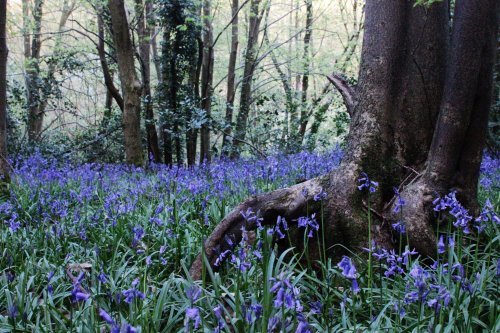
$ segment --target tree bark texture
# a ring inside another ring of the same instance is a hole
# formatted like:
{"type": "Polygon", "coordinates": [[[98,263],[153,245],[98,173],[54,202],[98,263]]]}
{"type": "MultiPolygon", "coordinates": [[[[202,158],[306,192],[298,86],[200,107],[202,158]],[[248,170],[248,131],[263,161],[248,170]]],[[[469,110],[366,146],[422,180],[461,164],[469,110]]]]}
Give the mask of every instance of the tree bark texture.
{"type": "Polygon", "coordinates": [[[127,163],[137,165],[142,165],[144,161],[143,156],[141,140],[140,120],[141,102],[142,87],[135,70],[134,53],[134,49],[131,40],[130,31],[123,0],[109,0],[108,3],[111,19],[113,40],[115,45],[119,75],[124,99],[123,126],[125,149],[125,154],[127,163]]]}
{"type": "MultiPolygon", "coordinates": [[[[42,18],[43,14],[42,10],[44,4],[44,0],[35,0],[32,11],[33,22],[31,23],[28,16],[22,18],[26,21],[24,25],[26,27],[33,26],[24,42],[25,50],[25,55],[29,55],[26,59],[25,78],[28,114],[27,129],[29,142],[35,142],[39,140],[42,129],[43,121],[43,114],[40,113],[39,104],[41,98],[40,93],[41,83],[39,63],[40,59],[42,18]]],[[[28,11],[29,5],[28,0],[23,0],[23,12],[28,11]]]]}
{"type": "Polygon", "coordinates": [[[139,53],[141,69],[142,83],[143,88],[142,92],[142,96],[144,108],[146,133],[147,137],[148,155],[148,160],[151,158],[155,163],[159,163],[161,160],[161,155],[159,147],[157,130],[154,115],[151,87],[151,68],[150,64],[151,60],[150,43],[151,28],[150,27],[153,13],[152,3],[148,0],[135,0],[135,9],[137,20],[137,30],[139,41],[139,53]]]}
{"type": "Polygon", "coordinates": [[[6,27],[7,0],[0,0],[0,178],[1,176],[0,183],[0,194],[3,195],[7,193],[4,185],[9,182],[9,166],[7,160],[7,81],[7,67],[8,53],[6,27]]]}
{"type": "Polygon", "coordinates": [[[235,128],[235,134],[233,140],[233,145],[231,153],[231,158],[236,158],[240,156],[240,146],[246,135],[247,130],[248,118],[250,110],[252,97],[252,85],[253,77],[257,63],[257,47],[260,29],[260,23],[262,19],[262,15],[259,10],[261,0],[251,0],[250,7],[249,24],[247,45],[245,55],[245,60],[243,76],[241,84],[241,88],[240,105],[235,128]]]}
{"type": "Polygon", "coordinates": [[[201,79],[201,106],[205,113],[207,121],[202,126],[200,133],[200,163],[209,162],[211,158],[210,151],[210,127],[211,111],[213,91],[213,78],[214,60],[213,35],[211,5],[211,0],[204,0],[203,5],[203,57],[201,79]]]}
{"type": "MultiPolygon", "coordinates": [[[[287,188],[250,198],[225,217],[205,243],[207,259],[213,264],[218,248],[224,247],[224,235],[234,235],[236,243],[242,238],[240,229],[243,225],[249,230],[257,227],[241,218],[240,211],[250,208],[264,219],[264,224],[274,224],[279,215],[293,222],[303,215],[306,206],[310,215],[319,205],[312,199],[321,189],[327,192],[323,212],[325,239],[329,257],[336,257],[342,254],[337,243],[358,251],[372,245],[368,245],[368,208],[373,218],[371,234],[379,246],[392,248],[396,246],[390,225],[398,219],[393,213],[394,199],[393,186],[397,187],[406,203],[402,220],[406,225],[410,246],[426,257],[436,255],[436,240],[432,207],[432,200],[455,188],[466,207],[475,208],[479,167],[484,146],[491,92],[497,24],[495,0],[458,0],[456,4],[450,41],[447,2],[438,2],[429,7],[414,7],[414,1],[368,0],[366,4],[366,21],[359,76],[345,154],[339,167],[327,175],[287,188]],[[369,197],[357,187],[361,172],[365,172],[381,186],[369,197]]],[[[202,268],[200,256],[192,265],[191,274],[198,279],[202,268]]],[[[291,245],[301,247],[300,237],[291,245]]]]}
{"type": "Polygon", "coordinates": [[[306,6],[306,23],[304,39],[304,51],[303,62],[304,60],[303,69],[302,83],[301,106],[299,132],[297,136],[296,144],[300,147],[302,143],[306,130],[308,122],[308,115],[307,102],[309,83],[310,62],[311,62],[310,46],[312,37],[313,11],[313,5],[312,0],[305,0],[306,6]]]}
{"type": "Polygon", "coordinates": [[[222,156],[229,156],[229,152],[231,144],[230,139],[231,138],[234,108],[234,104],[236,92],[236,66],[239,42],[239,0],[232,0],[231,13],[232,13],[231,34],[231,47],[228,67],[227,92],[226,104],[225,123],[222,146],[222,156]]]}

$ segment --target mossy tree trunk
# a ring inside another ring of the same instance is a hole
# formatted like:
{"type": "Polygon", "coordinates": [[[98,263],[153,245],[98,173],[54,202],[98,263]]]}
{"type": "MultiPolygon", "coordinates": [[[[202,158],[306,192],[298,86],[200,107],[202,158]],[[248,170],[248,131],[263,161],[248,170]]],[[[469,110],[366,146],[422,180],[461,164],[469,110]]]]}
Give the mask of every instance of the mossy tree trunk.
{"type": "Polygon", "coordinates": [[[3,196],[8,193],[6,186],[9,181],[9,166],[7,160],[7,115],[6,117],[7,109],[7,65],[8,53],[9,51],[7,46],[6,24],[7,0],[0,0],[0,196],[3,196]]]}
{"type": "MultiPolygon", "coordinates": [[[[264,219],[264,224],[274,224],[278,216],[284,216],[292,224],[299,217],[319,209],[313,197],[322,190],[328,194],[324,202],[323,217],[326,246],[330,250],[329,256],[337,256],[340,247],[331,246],[340,243],[356,251],[368,246],[368,207],[373,218],[371,234],[378,245],[390,248],[395,246],[390,225],[398,219],[393,214],[394,196],[393,187],[397,187],[407,203],[403,211],[411,248],[431,257],[436,251],[436,240],[433,228],[432,199],[455,188],[460,198],[472,209],[476,208],[477,184],[484,145],[492,86],[492,76],[497,24],[495,0],[460,0],[456,2],[451,37],[447,2],[438,2],[428,7],[414,6],[414,1],[368,0],[366,4],[366,21],[358,86],[343,92],[353,96],[343,96],[351,111],[351,122],[344,157],[339,167],[327,175],[287,188],[250,198],[225,217],[205,243],[207,257],[212,264],[215,260],[218,248],[224,248],[224,235],[233,234],[237,242],[241,237],[240,228],[255,229],[254,223],[245,221],[239,213],[250,208],[264,219]],[[363,171],[380,184],[377,192],[372,194],[368,205],[366,193],[358,191],[358,180],[363,171]]],[[[198,258],[191,267],[193,277],[200,277],[202,259],[198,258]]],[[[299,238],[294,246],[301,246],[299,238]]]]}
{"type": "Polygon", "coordinates": [[[108,0],[108,7],[110,12],[113,40],[116,50],[117,61],[120,80],[122,87],[124,101],[123,122],[123,128],[126,160],[128,164],[142,165],[144,161],[142,149],[140,123],[142,86],[135,71],[134,50],[131,39],[129,26],[123,0],[108,0]]]}

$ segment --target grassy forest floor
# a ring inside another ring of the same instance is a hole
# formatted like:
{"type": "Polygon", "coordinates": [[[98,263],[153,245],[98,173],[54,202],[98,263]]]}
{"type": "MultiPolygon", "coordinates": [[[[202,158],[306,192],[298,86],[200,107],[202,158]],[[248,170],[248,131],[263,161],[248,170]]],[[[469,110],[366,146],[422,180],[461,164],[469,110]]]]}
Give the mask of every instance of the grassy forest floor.
{"type": "MultiPolygon", "coordinates": [[[[225,214],[247,196],[293,184],[299,179],[315,177],[337,167],[342,155],[340,149],[323,154],[304,153],[258,160],[223,161],[190,169],[154,166],[146,170],[117,165],[84,164],[80,165],[47,159],[39,155],[18,158],[12,162],[14,169],[10,198],[0,204],[0,311],[0,332],[306,332],[492,332],[500,330],[500,243],[500,221],[495,213],[500,205],[500,160],[485,156],[480,183],[481,216],[472,216],[461,206],[452,193],[443,198],[435,198],[436,214],[450,222],[440,231],[437,261],[424,263],[416,253],[407,248],[390,251],[373,247],[373,276],[368,276],[366,261],[354,254],[337,263],[323,257],[317,264],[319,271],[302,264],[303,253],[288,252],[293,260],[287,260],[273,248],[273,238],[287,236],[287,224],[298,222],[280,220],[276,228],[258,230],[256,243],[244,240],[231,252],[222,252],[219,258],[226,259],[219,274],[207,268],[204,280],[195,282],[189,279],[187,271],[202,243],[225,214]]],[[[299,221],[309,242],[322,242],[315,236],[321,216],[309,216],[299,221]]],[[[394,227],[394,235],[405,242],[404,220],[394,227]]],[[[249,219],[256,217],[250,212],[244,212],[249,219]]],[[[400,198],[400,209],[404,209],[404,198],[400,198]]]]}

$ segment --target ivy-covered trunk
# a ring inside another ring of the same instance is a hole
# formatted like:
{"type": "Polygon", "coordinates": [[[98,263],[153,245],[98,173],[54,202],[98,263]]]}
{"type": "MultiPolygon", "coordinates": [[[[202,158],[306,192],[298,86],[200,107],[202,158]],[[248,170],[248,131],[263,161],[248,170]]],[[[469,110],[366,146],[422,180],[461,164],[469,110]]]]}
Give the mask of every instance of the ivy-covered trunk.
{"type": "MultiPolygon", "coordinates": [[[[365,29],[358,86],[343,90],[344,100],[351,111],[351,122],[344,157],[339,167],[327,175],[286,188],[250,198],[223,219],[205,243],[207,257],[212,264],[219,248],[228,247],[223,238],[230,233],[239,241],[243,225],[247,230],[256,229],[255,222],[246,221],[239,212],[249,209],[261,216],[264,224],[275,224],[278,216],[286,217],[293,230],[299,217],[316,212],[319,217],[321,205],[325,242],[330,256],[340,256],[338,244],[360,251],[369,246],[368,235],[379,245],[388,248],[397,246],[392,235],[391,225],[399,220],[402,215],[392,213],[397,202],[394,187],[406,202],[401,221],[406,224],[410,245],[422,254],[431,256],[436,253],[432,200],[452,190],[457,190],[457,196],[470,208],[476,208],[477,184],[485,137],[492,86],[492,74],[496,36],[496,0],[460,0],[456,1],[451,37],[447,2],[437,2],[428,7],[414,6],[414,1],[367,0],[365,29]],[[359,191],[359,178],[366,178],[363,173],[379,184],[376,192],[359,191]],[[321,192],[327,196],[321,201],[315,200],[321,192]]],[[[199,257],[192,265],[191,274],[199,278],[202,265],[199,257]]],[[[296,237],[291,245],[300,247],[303,237],[296,237]]],[[[309,254],[314,255],[318,251],[310,244],[309,254]]]]}

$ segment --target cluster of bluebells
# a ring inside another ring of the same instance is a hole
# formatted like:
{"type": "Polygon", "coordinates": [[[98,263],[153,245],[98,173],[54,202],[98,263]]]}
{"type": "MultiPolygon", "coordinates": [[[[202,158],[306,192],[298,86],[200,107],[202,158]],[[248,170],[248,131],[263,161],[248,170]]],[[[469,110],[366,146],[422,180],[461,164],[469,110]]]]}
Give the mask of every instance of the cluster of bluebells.
{"type": "Polygon", "coordinates": [[[488,221],[493,221],[496,225],[500,224],[500,219],[493,210],[493,206],[488,198],[485,203],[484,207],[480,215],[476,218],[472,217],[467,209],[462,206],[456,196],[457,195],[456,191],[453,191],[443,197],[438,197],[433,201],[434,207],[434,211],[449,213],[453,218],[453,225],[457,228],[462,229],[465,234],[471,233],[471,226],[474,226],[478,233],[482,232],[486,226],[488,221]]]}
{"type": "Polygon", "coordinates": [[[380,262],[383,262],[385,267],[384,276],[391,278],[398,276],[402,276],[409,264],[411,256],[418,254],[415,250],[409,250],[407,246],[404,252],[400,255],[396,254],[395,250],[387,250],[382,248],[378,248],[372,252],[373,257],[380,262]]]}
{"type": "Polygon", "coordinates": [[[436,198],[433,202],[434,207],[434,211],[439,212],[447,212],[453,216],[454,220],[453,225],[457,228],[463,229],[464,233],[468,234],[471,232],[470,227],[470,223],[473,219],[468,210],[462,206],[456,196],[456,191],[453,191],[443,197],[436,198]]]}

